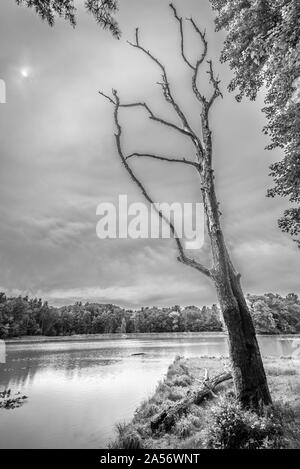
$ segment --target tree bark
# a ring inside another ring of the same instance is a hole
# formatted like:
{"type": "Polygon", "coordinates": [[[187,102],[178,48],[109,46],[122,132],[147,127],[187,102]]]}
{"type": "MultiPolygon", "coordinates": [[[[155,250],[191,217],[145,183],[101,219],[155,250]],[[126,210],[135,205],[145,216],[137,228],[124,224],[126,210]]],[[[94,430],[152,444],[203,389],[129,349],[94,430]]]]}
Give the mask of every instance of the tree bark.
{"type": "MultiPolygon", "coordinates": [[[[239,278],[231,271],[231,286],[238,305],[239,313],[241,320],[241,332],[244,352],[241,356],[237,355],[239,352],[239,348],[236,352],[235,347],[231,346],[231,357],[235,356],[232,360],[233,366],[237,366],[237,371],[233,373],[235,377],[236,384],[236,388],[238,392],[238,397],[242,404],[247,407],[256,408],[260,409],[262,406],[271,404],[272,402],[257,340],[254,326],[251,315],[244,297],[239,278]],[[239,369],[243,370],[240,377],[239,369]]],[[[235,343],[235,337],[230,341],[235,343]]]]}

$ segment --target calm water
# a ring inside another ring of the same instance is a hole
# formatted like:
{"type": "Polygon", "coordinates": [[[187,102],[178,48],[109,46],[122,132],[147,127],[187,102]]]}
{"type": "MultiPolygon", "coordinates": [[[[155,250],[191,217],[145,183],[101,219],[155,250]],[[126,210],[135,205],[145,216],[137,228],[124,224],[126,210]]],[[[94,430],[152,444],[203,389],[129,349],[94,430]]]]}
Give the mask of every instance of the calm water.
{"type": "MultiPolygon", "coordinates": [[[[114,426],[117,422],[129,420],[137,406],[153,392],[159,380],[163,378],[170,363],[176,355],[183,355],[187,357],[209,355],[225,355],[227,351],[226,338],[212,334],[180,338],[176,337],[169,338],[96,340],[7,345],[6,364],[0,364],[0,389],[9,388],[20,391],[29,397],[23,407],[13,410],[0,409],[0,448],[104,448],[114,435],[114,426]],[[144,353],[144,355],[132,355],[136,353],[144,353]]],[[[299,354],[300,348],[300,338],[277,337],[259,337],[262,354],[277,356],[299,354]]]]}

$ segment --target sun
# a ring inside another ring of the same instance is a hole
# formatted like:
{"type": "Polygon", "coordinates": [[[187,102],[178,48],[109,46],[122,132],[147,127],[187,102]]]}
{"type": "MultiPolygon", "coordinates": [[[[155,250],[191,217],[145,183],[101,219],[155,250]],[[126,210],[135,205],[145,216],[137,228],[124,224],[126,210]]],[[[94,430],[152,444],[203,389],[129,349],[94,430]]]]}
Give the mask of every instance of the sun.
{"type": "Polygon", "coordinates": [[[20,73],[23,78],[28,78],[30,74],[30,72],[28,68],[27,67],[23,67],[22,69],[21,67],[20,73]]]}

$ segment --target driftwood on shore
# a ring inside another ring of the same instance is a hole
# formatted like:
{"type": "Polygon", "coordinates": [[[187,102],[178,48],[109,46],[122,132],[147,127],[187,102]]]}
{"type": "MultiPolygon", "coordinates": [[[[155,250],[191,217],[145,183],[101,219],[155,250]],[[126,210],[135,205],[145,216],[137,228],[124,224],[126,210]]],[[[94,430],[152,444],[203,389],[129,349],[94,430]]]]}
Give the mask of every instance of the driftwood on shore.
{"type": "Polygon", "coordinates": [[[225,371],[208,380],[207,374],[201,383],[200,387],[192,391],[188,392],[187,396],[174,405],[171,405],[151,420],[151,429],[154,434],[162,431],[169,431],[179,418],[188,411],[189,407],[193,404],[199,405],[205,398],[214,397],[216,388],[220,384],[228,380],[232,379],[232,373],[225,371]]]}

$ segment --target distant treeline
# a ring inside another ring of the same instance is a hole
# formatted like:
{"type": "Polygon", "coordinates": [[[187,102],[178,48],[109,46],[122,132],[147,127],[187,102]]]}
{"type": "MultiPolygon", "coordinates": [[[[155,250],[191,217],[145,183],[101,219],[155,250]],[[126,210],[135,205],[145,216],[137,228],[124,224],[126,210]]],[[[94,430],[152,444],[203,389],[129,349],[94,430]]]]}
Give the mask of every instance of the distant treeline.
{"type": "MultiPolygon", "coordinates": [[[[27,297],[6,297],[5,293],[0,293],[0,339],[30,335],[60,336],[78,334],[128,333],[187,332],[222,331],[223,327],[220,317],[220,312],[217,305],[199,308],[195,306],[181,307],[177,306],[166,308],[148,307],[137,310],[129,310],[110,304],[84,303],[78,302],[73,305],[56,308],[37,298],[31,299],[27,297]]],[[[291,293],[285,297],[276,294],[254,295],[248,295],[247,298],[255,324],[257,332],[273,334],[286,333],[300,333],[300,302],[297,295],[291,293]]]]}

